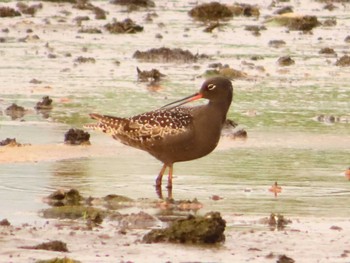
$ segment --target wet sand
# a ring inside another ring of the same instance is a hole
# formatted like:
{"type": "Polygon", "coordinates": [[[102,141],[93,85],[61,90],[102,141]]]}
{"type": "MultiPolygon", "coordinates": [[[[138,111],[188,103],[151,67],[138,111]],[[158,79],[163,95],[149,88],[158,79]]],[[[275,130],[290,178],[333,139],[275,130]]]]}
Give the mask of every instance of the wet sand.
{"type": "Polygon", "coordinates": [[[143,235],[149,231],[145,229],[136,229],[126,230],[126,233],[120,233],[120,228],[111,222],[103,223],[101,227],[90,230],[83,230],[84,226],[74,223],[51,221],[44,225],[32,225],[0,227],[0,253],[2,262],[21,262],[25,263],[34,262],[39,259],[49,259],[57,257],[61,258],[66,257],[84,262],[231,262],[276,262],[280,255],[285,255],[293,259],[297,262],[349,262],[350,254],[350,237],[349,219],[295,218],[289,218],[294,222],[283,231],[270,231],[267,226],[258,223],[260,218],[227,214],[222,217],[227,221],[226,240],[224,244],[203,246],[174,244],[145,244],[141,242],[143,235]],[[34,250],[19,248],[25,246],[31,246],[53,240],[59,240],[66,243],[69,252],[56,252],[41,250],[34,250]]]}

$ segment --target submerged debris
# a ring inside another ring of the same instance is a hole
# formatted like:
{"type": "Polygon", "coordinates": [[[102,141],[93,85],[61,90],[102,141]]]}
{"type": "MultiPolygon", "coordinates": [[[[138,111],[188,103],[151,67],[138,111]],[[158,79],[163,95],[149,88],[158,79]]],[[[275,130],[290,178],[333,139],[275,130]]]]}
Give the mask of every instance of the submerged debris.
{"type": "Polygon", "coordinates": [[[74,260],[66,257],[62,258],[55,258],[47,260],[39,260],[34,263],[81,263],[81,261],[74,260]]]}
{"type": "Polygon", "coordinates": [[[211,212],[203,216],[195,216],[191,215],[186,219],[181,219],[177,220],[171,224],[168,228],[162,229],[156,229],[151,231],[143,237],[143,242],[148,243],[168,242],[179,243],[202,244],[212,244],[225,241],[224,229],[225,230],[226,223],[218,212],[211,212]]]}
{"type": "Polygon", "coordinates": [[[306,15],[303,16],[297,15],[293,13],[287,13],[289,14],[278,15],[274,17],[270,18],[265,22],[270,23],[275,23],[282,26],[286,26],[289,30],[298,31],[310,31],[315,27],[319,26],[320,24],[316,16],[306,15]]]}
{"type": "Polygon", "coordinates": [[[280,57],[277,61],[278,65],[281,66],[289,66],[295,64],[295,61],[289,56],[284,56],[280,57]]]}
{"type": "Polygon", "coordinates": [[[225,5],[218,2],[212,2],[210,3],[205,3],[197,6],[191,9],[188,13],[191,17],[197,20],[203,21],[214,20],[225,20],[229,19],[233,17],[233,12],[225,5]]]}
{"type": "Polygon", "coordinates": [[[277,214],[271,213],[269,218],[264,218],[260,221],[264,224],[267,224],[272,231],[277,229],[278,230],[284,230],[284,229],[288,223],[289,224],[293,222],[292,221],[288,219],[284,218],[284,216],[280,214],[277,214]]]}
{"type": "Polygon", "coordinates": [[[294,263],[295,261],[295,260],[285,255],[280,255],[278,258],[277,262],[275,263],[294,263]]]}
{"type": "Polygon", "coordinates": [[[44,250],[54,251],[63,252],[69,252],[67,246],[67,244],[61,241],[56,240],[54,241],[45,242],[35,246],[22,246],[21,248],[27,249],[44,250]]]}
{"type": "Polygon", "coordinates": [[[9,107],[5,109],[5,114],[11,117],[12,120],[19,119],[17,118],[21,118],[25,115],[26,111],[23,106],[18,106],[17,104],[13,103],[13,104],[9,106],[9,107]]]}
{"type": "Polygon", "coordinates": [[[96,62],[95,58],[91,57],[86,57],[81,56],[77,57],[74,61],[76,63],[82,64],[83,63],[94,63],[96,62]]]}
{"type": "Polygon", "coordinates": [[[0,221],[0,226],[10,226],[11,224],[6,218],[0,221]]]}
{"type": "Polygon", "coordinates": [[[17,142],[16,139],[17,138],[10,139],[12,138],[7,138],[4,140],[0,141],[0,146],[18,147],[23,146],[22,144],[17,142]]]}
{"type": "Polygon", "coordinates": [[[341,57],[336,61],[335,65],[338,66],[344,67],[346,66],[350,66],[350,56],[346,55],[345,55],[341,57]]]}
{"type": "Polygon", "coordinates": [[[118,34],[123,33],[128,33],[130,34],[139,32],[143,31],[143,27],[139,25],[137,25],[134,21],[129,18],[128,18],[121,22],[115,21],[113,23],[109,23],[104,26],[110,33],[118,34]]]}
{"type": "Polygon", "coordinates": [[[156,82],[160,81],[161,78],[167,76],[163,74],[158,70],[157,69],[147,70],[141,70],[137,67],[138,80],[142,82],[146,82],[150,81],[152,82],[156,82]]]}
{"type": "Polygon", "coordinates": [[[74,205],[80,205],[83,200],[83,198],[80,194],[78,190],[74,189],[67,190],[59,189],[48,196],[45,200],[49,205],[54,206],[74,205]]]}
{"type": "Polygon", "coordinates": [[[246,4],[242,3],[236,3],[232,5],[228,5],[228,8],[233,12],[234,16],[244,16],[249,17],[253,16],[255,17],[259,17],[260,15],[259,7],[255,5],[246,4]]]}
{"type": "Polygon", "coordinates": [[[90,145],[90,140],[89,142],[90,136],[91,135],[87,132],[83,130],[79,129],[72,129],[74,128],[70,129],[65,133],[64,143],[66,144],[73,145],[90,145]]]}
{"type": "Polygon", "coordinates": [[[34,108],[37,110],[51,110],[53,106],[52,105],[52,99],[48,96],[44,96],[41,101],[37,102],[36,106],[34,108]]]}
{"type": "Polygon", "coordinates": [[[232,139],[247,139],[247,134],[246,130],[239,126],[237,123],[230,119],[226,119],[223,127],[221,135],[232,139]]]}
{"type": "Polygon", "coordinates": [[[192,200],[179,200],[169,199],[163,200],[159,203],[157,205],[159,208],[167,210],[171,210],[190,211],[188,210],[196,211],[202,208],[203,206],[202,202],[201,204],[196,198],[191,201],[192,200]]]}
{"type": "Polygon", "coordinates": [[[198,55],[200,54],[193,55],[190,51],[181,49],[179,48],[170,49],[170,48],[163,47],[161,48],[153,48],[149,50],[145,51],[141,51],[137,50],[133,55],[133,59],[134,58],[144,61],[151,62],[181,62],[186,63],[197,62],[199,58],[200,59],[204,58],[208,58],[208,56],[206,55],[198,55]]]}
{"type": "Polygon", "coordinates": [[[149,0],[114,0],[110,2],[113,4],[122,5],[134,7],[134,6],[139,7],[155,7],[155,3],[153,1],[149,0]]]}
{"type": "Polygon", "coordinates": [[[10,7],[0,7],[0,17],[10,17],[21,16],[20,12],[19,12],[16,10],[10,7]]]}

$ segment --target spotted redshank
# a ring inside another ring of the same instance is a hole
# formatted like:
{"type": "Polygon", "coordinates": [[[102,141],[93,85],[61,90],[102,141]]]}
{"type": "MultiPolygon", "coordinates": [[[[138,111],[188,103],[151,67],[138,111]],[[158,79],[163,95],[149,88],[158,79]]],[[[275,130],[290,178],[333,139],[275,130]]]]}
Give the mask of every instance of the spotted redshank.
{"type": "Polygon", "coordinates": [[[178,162],[187,161],[203,157],[213,151],[219,142],[221,130],[226,119],[226,116],[232,100],[233,92],[231,81],[229,79],[221,77],[216,77],[206,80],[203,84],[199,92],[187,97],[168,104],[159,109],[128,118],[124,118],[97,114],[90,114],[90,117],[98,121],[97,123],[85,125],[85,127],[95,129],[111,135],[115,139],[127,145],[146,151],[163,163],[163,165],[156,180],[156,188],[160,188],[162,183],[162,178],[166,168],[169,168],[168,181],[167,188],[172,189],[173,163],[178,162]],[[207,99],[208,103],[202,105],[191,107],[180,107],[184,104],[201,98],[207,99]]]}

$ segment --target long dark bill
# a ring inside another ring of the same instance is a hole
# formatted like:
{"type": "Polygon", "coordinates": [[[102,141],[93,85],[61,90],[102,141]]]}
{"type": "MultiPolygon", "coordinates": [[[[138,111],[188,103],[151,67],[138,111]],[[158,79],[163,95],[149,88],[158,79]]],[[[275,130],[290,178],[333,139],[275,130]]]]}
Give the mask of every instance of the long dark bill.
{"type": "Polygon", "coordinates": [[[180,106],[190,102],[193,101],[197,100],[203,97],[203,95],[199,93],[196,93],[194,94],[179,100],[172,102],[161,107],[160,109],[172,109],[180,106]],[[174,105],[174,106],[173,106],[170,105],[174,105]],[[168,106],[172,106],[171,107],[170,107],[168,106]],[[177,104],[175,105],[173,104],[177,104]]]}

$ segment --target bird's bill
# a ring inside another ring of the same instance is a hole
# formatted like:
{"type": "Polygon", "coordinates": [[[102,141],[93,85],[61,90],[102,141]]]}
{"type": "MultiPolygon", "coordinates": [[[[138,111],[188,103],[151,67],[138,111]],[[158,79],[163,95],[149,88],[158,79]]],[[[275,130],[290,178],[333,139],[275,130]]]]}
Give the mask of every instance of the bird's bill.
{"type": "Polygon", "coordinates": [[[166,109],[164,108],[171,109],[172,109],[180,106],[185,104],[202,98],[204,96],[200,93],[196,93],[194,94],[184,98],[170,103],[165,105],[159,109],[166,109]],[[170,106],[172,107],[169,107],[170,106]]]}

